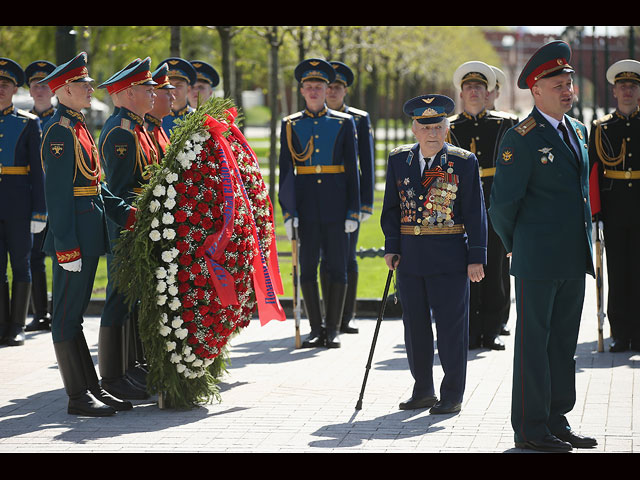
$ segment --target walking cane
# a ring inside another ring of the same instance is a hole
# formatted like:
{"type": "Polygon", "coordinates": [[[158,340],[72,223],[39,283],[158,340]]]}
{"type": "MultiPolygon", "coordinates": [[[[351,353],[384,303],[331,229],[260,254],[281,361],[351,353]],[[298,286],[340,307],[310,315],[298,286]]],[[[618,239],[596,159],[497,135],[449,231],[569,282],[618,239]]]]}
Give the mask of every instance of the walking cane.
{"type": "Polygon", "coordinates": [[[297,349],[301,348],[300,323],[300,315],[301,311],[300,296],[299,273],[298,262],[298,239],[297,228],[293,226],[292,247],[292,256],[293,278],[293,307],[295,326],[295,348],[297,349]]]}
{"type": "MultiPolygon", "coordinates": [[[[382,299],[373,339],[366,368],[360,395],[355,408],[356,410],[360,410],[362,407],[362,401],[367,380],[369,371],[371,367],[372,360],[378,335],[386,304],[386,302],[391,281],[394,271],[390,269],[388,275],[382,299]]],[[[399,256],[395,255],[392,259],[392,266],[395,266],[399,256]]]]}
{"type": "Polygon", "coordinates": [[[598,334],[597,351],[600,353],[604,351],[603,338],[603,330],[605,313],[604,312],[603,279],[603,248],[601,234],[600,222],[596,221],[595,226],[596,268],[596,282],[597,304],[597,316],[598,334]]]}

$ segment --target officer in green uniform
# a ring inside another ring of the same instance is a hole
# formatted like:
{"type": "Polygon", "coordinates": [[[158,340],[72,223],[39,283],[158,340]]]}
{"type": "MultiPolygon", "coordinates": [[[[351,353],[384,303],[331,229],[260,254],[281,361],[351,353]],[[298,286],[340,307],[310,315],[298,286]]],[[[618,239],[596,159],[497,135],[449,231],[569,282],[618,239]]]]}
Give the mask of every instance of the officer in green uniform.
{"type": "Polygon", "coordinates": [[[569,451],[573,448],[596,446],[596,439],[582,436],[572,431],[566,417],[575,404],[575,353],[584,298],[586,273],[594,275],[591,235],[591,213],[589,201],[587,131],[585,126],[566,114],[572,107],[574,96],[572,77],[573,69],[569,64],[571,50],[564,41],[552,41],[536,51],[525,66],[518,80],[518,88],[531,90],[535,106],[529,116],[506,133],[501,144],[491,195],[490,218],[507,251],[511,254],[511,273],[515,278],[517,318],[514,358],[511,418],[516,447],[548,451],[569,451]]]}
{"type": "Polygon", "coordinates": [[[175,88],[174,93],[175,99],[170,114],[163,119],[163,127],[166,133],[169,137],[176,121],[194,110],[194,107],[190,106],[188,102],[189,93],[195,84],[197,77],[196,71],[189,61],[176,57],[172,57],[164,60],[159,64],[168,63],[169,70],[167,74],[171,83],[175,88]]]}
{"type": "Polygon", "coordinates": [[[69,399],[68,413],[91,416],[104,416],[132,408],[131,403],[111,396],[100,387],[93,362],[82,329],[83,317],[90,300],[99,257],[110,251],[110,244],[106,221],[108,216],[124,228],[131,228],[135,220],[135,210],[113,194],[101,181],[102,169],[99,154],[81,110],[90,107],[93,90],[86,64],[86,53],[82,53],[60,66],[40,82],[48,85],[58,98],[58,109],[42,133],[41,156],[45,172],[45,193],[48,210],[48,224],[43,251],[52,256],[53,270],[53,305],[51,331],[59,370],[69,399]]]}
{"type": "MultiPolygon", "coordinates": [[[[496,80],[494,70],[484,62],[470,61],[463,64],[454,72],[453,79],[454,86],[460,90],[460,98],[462,102],[462,113],[451,117],[449,142],[474,153],[478,160],[486,208],[490,205],[490,194],[499,144],[507,130],[515,125],[514,118],[486,108],[486,100],[489,93],[495,90],[496,80]]],[[[510,310],[510,292],[505,290],[504,273],[504,265],[508,260],[501,240],[489,223],[488,233],[487,262],[484,279],[480,282],[471,284],[470,293],[469,338],[469,349],[475,349],[483,347],[495,350],[505,350],[505,345],[499,337],[505,317],[510,310]]]]}
{"type": "Polygon", "coordinates": [[[31,282],[30,258],[32,249],[33,234],[41,232],[46,223],[46,210],[43,185],[43,174],[39,159],[39,146],[41,131],[38,117],[26,111],[14,107],[13,98],[24,81],[25,73],[19,64],[8,58],[0,58],[0,344],[15,346],[23,345],[25,341],[25,325],[30,300],[31,282]],[[8,260],[11,261],[12,276],[11,295],[9,295],[9,285],[7,273],[8,260]]]}
{"type": "MultiPolygon", "coordinates": [[[[33,244],[30,261],[32,282],[31,287],[31,304],[33,312],[33,320],[25,326],[25,331],[49,330],[51,318],[49,310],[48,291],[45,260],[46,257],[42,251],[42,246],[44,238],[44,231],[33,235],[33,244]]],[[[38,116],[42,129],[55,112],[55,108],[52,104],[53,94],[48,86],[37,83],[55,69],[55,65],[45,60],[38,60],[28,65],[25,69],[25,84],[29,86],[29,91],[34,103],[30,113],[38,116]]]]}
{"type": "Polygon", "coordinates": [[[189,104],[192,108],[196,108],[204,103],[212,97],[214,93],[214,89],[220,84],[220,76],[214,67],[208,63],[200,60],[193,60],[190,62],[196,73],[196,80],[189,92],[189,104]]]}
{"type": "MultiPolygon", "coordinates": [[[[111,78],[105,85],[121,107],[107,130],[103,129],[99,141],[99,151],[105,166],[105,178],[112,193],[132,205],[136,196],[150,179],[145,167],[158,162],[158,154],[154,143],[144,125],[144,116],[152,109],[155,98],[155,85],[150,70],[150,58],[146,58],[111,78]]],[[[108,280],[105,304],[101,319],[99,338],[98,358],[103,388],[119,398],[137,400],[149,398],[146,390],[145,373],[140,348],[134,349],[139,342],[132,342],[136,337],[137,326],[134,315],[122,294],[115,289],[112,278],[113,255],[107,254],[108,280]],[[132,344],[134,348],[130,354],[132,344]]],[[[113,250],[121,229],[115,222],[107,222],[113,250]]]]}
{"type": "Polygon", "coordinates": [[[610,346],[610,352],[621,352],[630,349],[640,352],[640,318],[635,300],[640,298],[640,258],[637,253],[640,242],[640,218],[635,212],[640,203],[640,112],[638,106],[640,99],[640,61],[625,59],[612,64],[607,71],[606,78],[613,87],[613,94],[617,103],[617,110],[594,121],[591,128],[589,156],[592,167],[597,169],[592,176],[591,194],[599,195],[600,212],[592,205],[595,221],[602,221],[606,252],[608,289],[607,316],[610,323],[613,340],[610,346]]]}

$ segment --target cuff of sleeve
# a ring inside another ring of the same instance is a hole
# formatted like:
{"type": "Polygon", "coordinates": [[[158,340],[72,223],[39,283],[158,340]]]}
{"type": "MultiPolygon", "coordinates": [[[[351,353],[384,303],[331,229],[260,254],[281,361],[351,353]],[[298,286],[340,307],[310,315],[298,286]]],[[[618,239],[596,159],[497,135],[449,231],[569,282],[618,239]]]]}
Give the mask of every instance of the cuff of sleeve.
{"type": "Polygon", "coordinates": [[[127,230],[133,230],[133,227],[135,223],[136,219],[137,208],[133,207],[131,207],[127,221],[124,227],[127,230]]]}
{"type": "Polygon", "coordinates": [[[470,247],[469,251],[468,260],[468,264],[482,264],[486,265],[487,261],[487,251],[486,247],[470,247]]]}
{"type": "Polygon", "coordinates": [[[346,219],[349,220],[353,220],[357,222],[359,222],[360,214],[358,211],[353,211],[349,210],[347,213],[347,215],[346,219]]]}
{"type": "Polygon", "coordinates": [[[398,238],[386,238],[385,241],[385,254],[388,253],[400,253],[400,239],[398,238]]]}
{"type": "Polygon", "coordinates": [[[60,252],[56,252],[56,257],[59,264],[68,263],[80,259],[82,256],[79,248],[74,249],[60,252]]]}
{"type": "Polygon", "coordinates": [[[38,212],[32,212],[32,216],[31,221],[46,222],[47,220],[47,215],[46,213],[38,212]]]}
{"type": "Polygon", "coordinates": [[[373,205],[361,205],[361,212],[372,214],[373,214],[373,205]]]}

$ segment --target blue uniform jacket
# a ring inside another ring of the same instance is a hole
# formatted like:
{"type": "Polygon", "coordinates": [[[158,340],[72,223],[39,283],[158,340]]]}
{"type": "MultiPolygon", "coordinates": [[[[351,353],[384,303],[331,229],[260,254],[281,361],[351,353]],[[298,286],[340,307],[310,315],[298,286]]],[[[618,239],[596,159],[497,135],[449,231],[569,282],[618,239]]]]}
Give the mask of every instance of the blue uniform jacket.
{"type": "Polygon", "coordinates": [[[493,227],[502,240],[507,252],[512,252],[511,274],[518,277],[538,280],[579,278],[588,273],[594,275],[591,238],[591,216],[588,179],[589,175],[588,144],[586,126],[565,114],[565,121],[576,136],[580,149],[580,165],[576,163],[573,155],[560,136],[535,107],[529,116],[506,133],[501,143],[491,195],[489,214],[493,227]]]}
{"type": "Polygon", "coordinates": [[[432,170],[439,165],[444,175],[442,179],[434,179],[428,188],[423,185],[419,159],[419,143],[397,147],[389,154],[383,207],[381,215],[381,225],[385,238],[385,253],[397,253],[402,256],[398,269],[403,272],[424,276],[447,273],[466,273],[468,264],[486,264],[487,246],[487,220],[477,160],[473,153],[447,143],[435,157],[432,170]],[[464,224],[464,232],[458,233],[417,235],[409,232],[418,231],[424,224],[443,232],[460,230],[464,224]]]}
{"type": "Polygon", "coordinates": [[[17,109],[13,105],[0,112],[0,219],[22,218],[41,221],[46,221],[46,208],[44,192],[44,182],[42,165],[40,159],[40,144],[41,132],[40,121],[37,116],[25,111],[17,109]],[[15,168],[22,169],[24,173],[13,174],[8,172],[16,172],[15,168]]]}
{"type": "Polygon", "coordinates": [[[289,116],[283,119],[281,127],[281,142],[279,162],[279,200],[285,221],[292,217],[299,217],[301,221],[315,221],[320,223],[343,222],[347,219],[359,221],[360,205],[360,194],[355,127],[353,116],[326,108],[315,115],[306,110],[289,116]],[[307,161],[294,160],[290,147],[298,154],[304,152],[310,145],[312,139],[313,148],[307,161]],[[333,170],[344,170],[337,173],[302,173],[300,167],[314,169],[328,167],[333,170]]]}

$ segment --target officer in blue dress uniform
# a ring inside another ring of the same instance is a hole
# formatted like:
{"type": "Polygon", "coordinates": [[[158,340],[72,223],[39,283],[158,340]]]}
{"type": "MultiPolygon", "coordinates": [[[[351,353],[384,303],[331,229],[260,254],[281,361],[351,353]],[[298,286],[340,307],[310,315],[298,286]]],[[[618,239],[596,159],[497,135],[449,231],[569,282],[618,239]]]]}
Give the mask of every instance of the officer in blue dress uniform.
{"type": "MultiPolygon", "coordinates": [[[[485,207],[489,208],[489,198],[500,141],[508,129],[515,125],[514,118],[486,108],[485,104],[488,94],[496,89],[496,77],[493,69],[483,61],[469,61],[459,66],[453,74],[453,84],[459,90],[462,103],[462,112],[450,118],[450,129],[449,142],[474,153],[478,159],[485,203],[485,207]]],[[[481,282],[470,285],[469,349],[476,349],[482,347],[494,350],[504,350],[505,346],[499,336],[510,310],[510,290],[505,287],[509,280],[508,270],[505,277],[505,264],[509,262],[502,242],[489,223],[488,227],[487,264],[485,270],[485,277],[481,282]]]]}
{"type": "Polygon", "coordinates": [[[208,63],[200,60],[192,60],[191,63],[196,73],[196,80],[189,93],[189,103],[192,108],[196,108],[207,101],[213,96],[214,90],[220,83],[220,77],[216,69],[208,63]]]}
{"type": "Polygon", "coordinates": [[[169,137],[176,121],[196,109],[188,104],[189,93],[195,84],[197,77],[197,73],[189,61],[176,57],[172,57],[164,60],[159,64],[167,63],[169,68],[168,74],[170,82],[175,88],[174,92],[175,98],[170,114],[163,119],[163,127],[166,133],[169,137]]]}
{"type": "Polygon", "coordinates": [[[390,269],[397,269],[398,292],[402,306],[406,349],[410,370],[415,381],[411,398],[399,405],[401,409],[431,408],[433,414],[453,413],[460,410],[466,383],[466,366],[468,351],[469,281],[477,282],[483,279],[487,253],[487,221],[477,159],[473,153],[445,142],[449,123],[448,117],[454,109],[454,101],[445,95],[423,95],[407,101],[403,111],[413,119],[412,130],[419,143],[397,147],[389,155],[381,225],[385,238],[385,260],[390,269]],[[433,317],[436,326],[438,354],[444,372],[439,401],[435,393],[433,377],[434,339],[431,324],[433,317]],[[399,256],[399,263],[391,264],[394,255],[399,256]]]}
{"type": "MultiPolygon", "coordinates": [[[[49,330],[51,318],[49,310],[47,278],[46,274],[45,255],[42,251],[42,246],[44,239],[44,231],[33,235],[33,243],[30,260],[32,281],[31,292],[31,303],[33,314],[33,320],[25,326],[25,331],[49,330]]],[[[25,69],[25,84],[29,86],[30,94],[35,104],[29,112],[39,117],[42,130],[44,129],[47,122],[55,112],[55,108],[52,104],[53,94],[47,85],[39,84],[39,80],[45,77],[55,69],[55,65],[45,60],[38,60],[28,65],[25,69]]]]}
{"type": "MultiPolygon", "coordinates": [[[[354,75],[351,69],[342,62],[333,61],[329,62],[336,72],[335,80],[328,86],[326,101],[327,105],[330,109],[339,111],[353,116],[356,126],[356,130],[358,153],[358,166],[360,186],[360,223],[367,220],[373,213],[373,204],[375,177],[374,157],[375,152],[372,127],[369,114],[365,111],[346,105],[345,100],[349,86],[354,82],[354,75]]],[[[356,252],[359,229],[359,225],[356,230],[348,235],[349,243],[349,255],[347,267],[347,290],[340,329],[341,333],[357,333],[358,329],[349,323],[354,319],[357,296],[358,274],[358,266],[356,252]]],[[[326,270],[321,262],[320,275],[323,297],[326,298],[327,288],[326,270]]]]}
{"type": "Polygon", "coordinates": [[[591,125],[589,156],[591,167],[594,183],[590,186],[592,194],[600,195],[600,211],[592,210],[595,220],[603,223],[604,244],[606,249],[608,291],[607,314],[613,339],[610,348],[610,352],[621,352],[630,349],[640,352],[640,318],[635,300],[640,298],[640,259],[637,254],[640,243],[640,217],[637,213],[640,202],[640,116],[638,104],[640,97],[640,62],[630,59],[623,59],[609,66],[605,77],[612,86],[617,105],[615,111],[595,120],[591,125]]]}
{"type": "Polygon", "coordinates": [[[41,129],[38,117],[28,112],[16,109],[13,104],[13,97],[25,80],[25,75],[20,65],[8,58],[0,58],[0,343],[12,346],[23,345],[25,340],[24,330],[30,300],[31,280],[30,260],[32,245],[32,235],[41,232],[46,223],[46,209],[43,182],[43,173],[39,157],[41,129]],[[9,257],[13,275],[10,296],[7,272],[7,261],[9,257]]]}
{"type": "Polygon", "coordinates": [[[325,101],[327,86],[335,79],[335,71],[329,63],[321,59],[312,58],[299,63],[294,73],[301,86],[300,90],[305,100],[306,108],[283,119],[281,126],[281,145],[279,162],[280,176],[279,199],[289,239],[298,229],[300,242],[300,286],[311,328],[311,332],[302,347],[340,347],[339,332],[347,286],[348,235],[358,227],[360,212],[360,199],[355,122],[353,116],[327,108],[325,101]],[[317,277],[321,251],[324,257],[328,281],[326,305],[326,331],[322,326],[322,317],[317,277]]]}
{"type": "MultiPolygon", "coordinates": [[[[99,141],[99,151],[105,167],[105,179],[112,193],[131,205],[150,177],[145,167],[157,163],[159,157],[152,139],[145,127],[144,116],[152,109],[155,98],[155,82],[150,71],[150,57],[119,73],[104,84],[121,107],[107,129],[102,130],[99,141]]],[[[137,324],[135,315],[125,298],[113,285],[113,259],[112,254],[107,254],[108,280],[105,303],[101,318],[98,349],[98,361],[104,390],[122,399],[139,400],[149,398],[146,389],[144,362],[141,350],[141,342],[137,341],[137,324]]],[[[112,221],[107,221],[112,250],[121,230],[120,226],[112,221]]]]}
{"type": "Polygon", "coordinates": [[[108,216],[123,228],[131,228],[135,220],[135,209],[126,204],[122,199],[113,195],[105,184],[101,182],[102,168],[97,148],[85,122],[82,110],[90,107],[93,88],[86,64],[86,53],[82,52],[57,68],[40,82],[48,85],[58,98],[57,110],[43,133],[41,151],[42,164],[45,171],[45,193],[48,210],[48,223],[43,250],[53,258],[53,304],[51,330],[59,370],[69,399],[67,413],[91,416],[105,416],[132,408],[131,403],[112,396],[101,388],[82,328],[83,316],[90,301],[95,275],[100,257],[111,250],[106,220],[108,216]]]}
{"type": "Polygon", "coordinates": [[[170,144],[170,139],[162,127],[162,121],[171,111],[172,104],[175,99],[173,92],[175,88],[170,82],[167,75],[168,71],[168,65],[163,62],[152,74],[152,78],[158,84],[155,86],[156,96],[153,108],[150,112],[145,115],[145,127],[149,133],[155,145],[159,157],[159,161],[163,159],[167,148],[170,144]]]}
{"type": "Polygon", "coordinates": [[[517,315],[514,359],[511,419],[516,447],[548,451],[569,451],[573,448],[590,447],[597,443],[595,439],[582,436],[572,431],[566,416],[575,404],[575,353],[584,298],[586,274],[594,275],[592,255],[588,146],[586,126],[565,114],[572,108],[574,96],[570,47],[563,41],[554,41],[545,45],[533,54],[523,69],[517,82],[518,88],[530,90],[535,105],[530,115],[506,133],[501,144],[491,195],[490,218],[507,251],[511,254],[511,273],[515,278],[517,315]]]}

